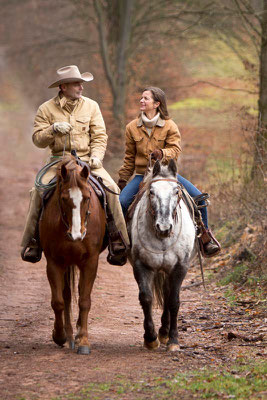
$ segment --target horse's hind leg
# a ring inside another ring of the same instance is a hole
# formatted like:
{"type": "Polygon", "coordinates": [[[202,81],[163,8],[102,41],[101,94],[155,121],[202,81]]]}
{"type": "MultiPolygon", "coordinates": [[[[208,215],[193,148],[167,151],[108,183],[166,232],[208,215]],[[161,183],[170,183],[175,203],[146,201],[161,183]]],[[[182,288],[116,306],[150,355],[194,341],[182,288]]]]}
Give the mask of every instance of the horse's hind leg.
{"type": "Polygon", "coordinates": [[[145,329],[144,338],[144,345],[147,349],[152,350],[158,348],[160,344],[156,333],[152,317],[152,311],[153,293],[152,289],[154,277],[154,272],[147,269],[139,260],[134,263],[134,275],[138,285],[139,289],[139,300],[143,310],[144,316],[144,331],[145,329]]]}
{"type": "Polygon", "coordinates": [[[60,346],[62,346],[66,341],[66,332],[65,332],[63,315],[64,309],[63,291],[64,283],[64,270],[56,265],[53,261],[49,260],[47,262],[47,276],[50,284],[52,296],[51,303],[53,309],[55,314],[54,329],[52,335],[54,342],[60,346]]]}
{"type": "Polygon", "coordinates": [[[159,334],[158,336],[160,343],[164,344],[168,344],[167,343],[169,339],[170,319],[169,304],[169,296],[170,292],[169,287],[169,282],[167,278],[166,278],[164,282],[164,286],[163,288],[164,294],[164,298],[163,311],[161,319],[161,326],[159,330],[159,334]]]}
{"type": "Polygon", "coordinates": [[[63,290],[64,308],[65,330],[68,344],[69,344],[69,348],[73,350],[75,346],[73,335],[73,330],[71,322],[71,299],[72,295],[71,290],[71,285],[74,278],[70,275],[75,273],[74,272],[74,267],[69,267],[64,276],[64,288],[63,290]]]}
{"type": "Polygon", "coordinates": [[[170,292],[168,305],[170,314],[170,322],[169,339],[167,345],[167,351],[175,351],[179,350],[178,337],[177,319],[180,303],[180,290],[182,282],[186,274],[187,269],[181,266],[182,265],[177,265],[175,269],[172,274],[170,274],[169,278],[170,292]]]}

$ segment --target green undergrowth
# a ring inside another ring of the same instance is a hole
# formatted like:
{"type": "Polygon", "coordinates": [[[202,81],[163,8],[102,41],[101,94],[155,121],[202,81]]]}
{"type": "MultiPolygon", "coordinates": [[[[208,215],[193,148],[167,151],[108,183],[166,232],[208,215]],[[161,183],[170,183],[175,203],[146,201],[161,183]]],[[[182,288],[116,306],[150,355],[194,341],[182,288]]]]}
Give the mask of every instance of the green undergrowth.
{"type": "Polygon", "coordinates": [[[193,398],[200,399],[223,399],[228,398],[241,400],[254,399],[264,399],[264,390],[267,390],[267,384],[265,378],[267,371],[267,363],[257,362],[250,360],[245,361],[242,359],[237,363],[228,367],[208,368],[181,373],[176,374],[170,377],[151,377],[144,376],[135,381],[129,379],[120,375],[111,382],[97,383],[91,383],[75,394],[71,393],[60,397],[55,397],[50,400],[81,400],[104,399],[163,399],[175,399],[180,398],[189,399],[193,398]]]}
{"type": "Polygon", "coordinates": [[[219,110],[222,106],[221,102],[217,99],[211,98],[199,98],[194,97],[190,98],[187,98],[183,100],[171,104],[169,108],[172,110],[193,109],[193,110],[198,109],[202,109],[209,108],[207,109],[219,110]]]}

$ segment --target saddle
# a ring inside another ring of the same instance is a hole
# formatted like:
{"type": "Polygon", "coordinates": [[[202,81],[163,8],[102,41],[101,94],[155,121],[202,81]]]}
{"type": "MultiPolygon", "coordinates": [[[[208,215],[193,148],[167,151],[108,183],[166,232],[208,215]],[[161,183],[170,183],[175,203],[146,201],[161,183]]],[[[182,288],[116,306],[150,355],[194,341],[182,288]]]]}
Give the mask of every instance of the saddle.
{"type": "MultiPolygon", "coordinates": [[[[106,199],[106,194],[104,188],[101,184],[101,180],[98,180],[95,176],[90,173],[88,180],[89,183],[92,188],[100,201],[101,204],[105,211],[106,211],[107,202],[106,199]]],[[[56,187],[57,179],[57,177],[55,177],[48,183],[52,186],[50,188],[45,190],[42,194],[42,207],[43,209],[54,192],[56,187]]]]}
{"type": "MultiPolygon", "coordinates": [[[[89,171],[88,183],[94,191],[100,202],[105,212],[106,220],[106,232],[104,240],[103,249],[109,244],[109,249],[113,250],[113,243],[122,240],[124,244],[125,248],[127,247],[120,232],[117,229],[114,219],[107,201],[106,190],[116,195],[118,194],[109,189],[103,182],[101,177],[96,177],[89,171]]],[[[48,201],[52,195],[54,193],[57,181],[57,177],[54,177],[49,183],[49,188],[43,192],[42,199],[42,208],[40,218],[41,219],[45,207],[48,201]]],[[[75,151],[70,152],[76,159],[76,163],[82,167],[86,166],[88,168],[88,164],[79,159],[75,151]]],[[[111,261],[108,262],[112,263],[111,261]]]]}

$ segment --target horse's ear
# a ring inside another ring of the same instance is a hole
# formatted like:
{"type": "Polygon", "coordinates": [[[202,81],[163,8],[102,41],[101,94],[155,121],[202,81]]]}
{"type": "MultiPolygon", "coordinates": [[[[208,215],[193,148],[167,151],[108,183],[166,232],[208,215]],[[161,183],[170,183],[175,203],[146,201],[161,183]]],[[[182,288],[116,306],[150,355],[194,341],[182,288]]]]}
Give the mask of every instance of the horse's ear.
{"type": "Polygon", "coordinates": [[[160,173],[160,169],[161,169],[159,160],[157,160],[154,165],[153,170],[153,174],[152,172],[153,177],[159,174],[160,173]]]}
{"type": "Polygon", "coordinates": [[[86,165],[84,165],[82,171],[80,173],[81,177],[85,179],[86,181],[89,175],[89,167],[86,165]]]}
{"type": "Polygon", "coordinates": [[[175,177],[176,177],[177,173],[177,165],[174,159],[172,159],[169,161],[168,168],[170,172],[172,172],[175,177]]]}
{"type": "Polygon", "coordinates": [[[68,173],[66,168],[64,164],[61,166],[61,178],[62,176],[63,180],[66,180],[67,176],[68,173]]]}

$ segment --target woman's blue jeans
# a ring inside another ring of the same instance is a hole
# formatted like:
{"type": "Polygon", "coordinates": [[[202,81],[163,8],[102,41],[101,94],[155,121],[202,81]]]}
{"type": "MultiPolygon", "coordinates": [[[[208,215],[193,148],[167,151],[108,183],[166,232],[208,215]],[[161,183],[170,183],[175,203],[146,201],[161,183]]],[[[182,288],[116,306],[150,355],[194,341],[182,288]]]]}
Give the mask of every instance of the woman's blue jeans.
{"type": "MultiPolygon", "coordinates": [[[[128,208],[134,199],[134,196],[138,193],[139,186],[143,179],[143,175],[136,175],[126,186],[121,192],[119,197],[122,209],[125,216],[128,208]]],[[[180,175],[177,175],[178,180],[185,188],[192,197],[196,196],[201,194],[201,192],[189,181],[184,178],[180,175]]],[[[200,209],[202,217],[203,222],[206,228],[208,228],[208,223],[207,208],[205,207],[200,209]]],[[[200,202],[201,205],[205,202],[200,202]]]]}

